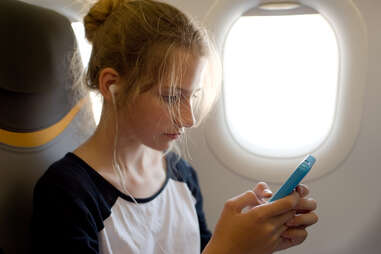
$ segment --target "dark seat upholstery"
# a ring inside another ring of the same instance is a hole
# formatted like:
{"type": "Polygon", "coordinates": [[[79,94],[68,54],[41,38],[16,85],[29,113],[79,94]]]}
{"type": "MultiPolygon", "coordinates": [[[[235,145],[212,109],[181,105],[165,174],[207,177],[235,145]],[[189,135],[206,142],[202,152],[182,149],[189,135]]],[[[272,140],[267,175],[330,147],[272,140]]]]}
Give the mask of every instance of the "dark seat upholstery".
{"type": "Polygon", "coordinates": [[[81,128],[81,124],[88,121],[86,112],[89,107],[89,101],[76,95],[72,88],[74,82],[70,70],[70,61],[76,44],[75,37],[68,19],[53,11],[38,7],[14,0],[0,0],[0,32],[1,36],[0,45],[0,113],[0,253],[11,254],[29,253],[29,234],[32,203],[33,188],[36,181],[51,163],[76,147],[92,132],[94,125],[90,123],[90,128],[81,128]]]}

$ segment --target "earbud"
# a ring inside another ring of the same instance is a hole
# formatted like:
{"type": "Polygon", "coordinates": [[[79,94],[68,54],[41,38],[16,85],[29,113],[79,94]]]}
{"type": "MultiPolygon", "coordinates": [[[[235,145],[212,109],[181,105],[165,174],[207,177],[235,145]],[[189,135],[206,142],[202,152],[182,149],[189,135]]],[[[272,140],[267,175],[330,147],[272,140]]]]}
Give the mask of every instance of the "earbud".
{"type": "Polygon", "coordinates": [[[111,84],[109,87],[109,89],[113,96],[115,94],[116,88],[117,88],[115,84],[111,84]]]}
{"type": "Polygon", "coordinates": [[[109,91],[111,92],[112,98],[113,103],[115,104],[115,94],[117,87],[115,84],[111,84],[109,87],[109,91]]]}

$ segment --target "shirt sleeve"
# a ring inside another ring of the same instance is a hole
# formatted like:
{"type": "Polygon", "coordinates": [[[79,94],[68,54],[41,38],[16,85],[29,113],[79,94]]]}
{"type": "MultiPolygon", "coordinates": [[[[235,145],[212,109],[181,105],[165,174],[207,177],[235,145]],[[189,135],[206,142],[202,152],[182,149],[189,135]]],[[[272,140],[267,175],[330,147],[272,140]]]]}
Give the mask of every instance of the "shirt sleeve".
{"type": "Polygon", "coordinates": [[[68,192],[56,185],[51,185],[38,183],[35,188],[34,193],[32,227],[32,252],[41,254],[46,253],[64,253],[99,254],[99,249],[97,235],[97,227],[94,219],[84,202],[71,196],[68,192]]]}
{"type": "Polygon", "coordinates": [[[201,253],[209,241],[212,235],[210,230],[208,228],[205,216],[203,209],[203,199],[201,191],[198,180],[197,174],[193,167],[188,164],[185,160],[181,159],[180,160],[177,165],[177,169],[181,178],[183,177],[186,182],[189,189],[196,200],[195,208],[197,213],[199,225],[201,241],[201,253]]]}
{"type": "Polygon", "coordinates": [[[198,182],[198,178],[196,172],[195,172],[192,167],[192,181],[194,184],[193,188],[191,190],[193,195],[196,199],[196,203],[195,206],[197,213],[199,224],[200,233],[201,241],[201,249],[200,251],[201,253],[209,241],[212,235],[209,229],[208,228],[205,216],[203,209],[203,199],[200,187],[198,182]]]}

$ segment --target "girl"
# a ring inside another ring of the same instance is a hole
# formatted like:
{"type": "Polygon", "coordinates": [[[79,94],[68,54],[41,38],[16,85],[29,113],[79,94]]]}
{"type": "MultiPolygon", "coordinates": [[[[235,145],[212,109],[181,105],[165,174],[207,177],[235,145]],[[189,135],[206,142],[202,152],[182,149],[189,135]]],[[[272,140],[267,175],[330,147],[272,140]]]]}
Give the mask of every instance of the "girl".
{"type": "Polygon", "coordinates": [[[203,211],[202,198],[195,170],[172,150],[173,141],[181,137],[185,130],[200,122],[212,105],[218,95],[218,64],[206,34],[177,9],[167,4],[149,0],[100,0],[90,10],[84,20],[87,39],[94,45],[86,77],[86,83],[89,88],[98,90],[105,99],[100,122],[94,134],[83,144],[74,151],[52,165],[36,185],[34,194],[33,237],[34,253],[156,253],[160,254],[179,253],[244,253],[265,254],[300,244],[306,237],[306,227],[316,223],[318,217],[312,212],[316,207],[316,201],[304,198],[308,193],[308,187],[299,186],[296,192],[285,198],[268,204],[264,200],[272,195],[266,184],[260,183],[254,189],[227,201],[213,235],[208,230],[203,211]]]}

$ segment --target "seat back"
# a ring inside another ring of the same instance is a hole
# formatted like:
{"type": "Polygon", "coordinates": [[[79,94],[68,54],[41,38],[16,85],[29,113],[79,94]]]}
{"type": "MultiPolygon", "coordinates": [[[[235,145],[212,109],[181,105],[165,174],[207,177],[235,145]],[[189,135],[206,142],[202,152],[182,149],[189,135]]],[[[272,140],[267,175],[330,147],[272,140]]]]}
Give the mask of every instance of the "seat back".
{"type": "Polygon", "coordinates": [[[91,104],[86,97],[78,95],[72,88],[74,81],[70,69],[71,58],[76,46],[76,40],[69,20],[63,16],[53,11],[14,0],[0,0],[0,29],[1,33],[0,48],[1,52],[0,67],[0,253],[10,254],[30,253],[29,237],[33,190],[35,183],[51,163],[62,157],[67,152],[72,150],[85,140],[94,131],[94,122],[89,120],[88,110],[91,104]],[[84,128],[80,126],[85,122],[89,124],[84,128]]]}

